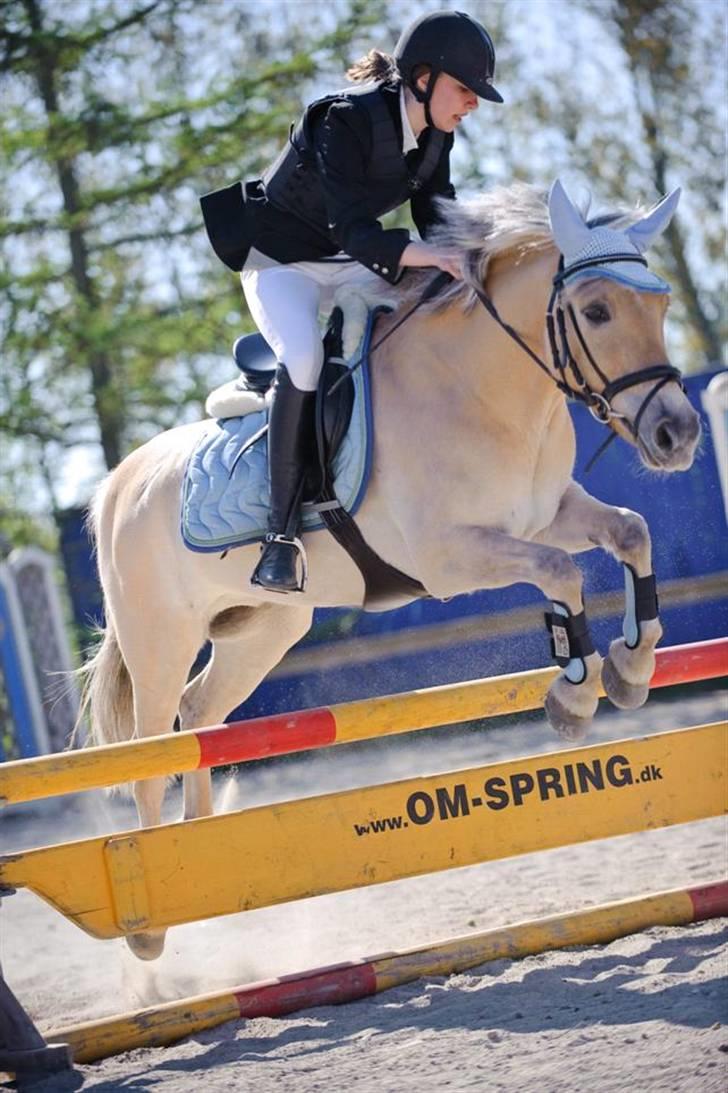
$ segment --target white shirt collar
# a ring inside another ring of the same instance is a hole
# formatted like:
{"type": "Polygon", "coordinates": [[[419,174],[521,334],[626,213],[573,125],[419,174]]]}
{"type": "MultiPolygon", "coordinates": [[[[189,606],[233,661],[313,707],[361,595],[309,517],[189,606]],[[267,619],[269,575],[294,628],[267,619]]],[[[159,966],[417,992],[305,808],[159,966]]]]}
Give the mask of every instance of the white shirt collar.
{"type": "Polygon", "coordinates": [[[405,92],[403,84],[400,89],[400,107],[403,135],[403,146],[402,150],[405,155],[418,147],[418,143],[413,131],[406,111],[405,92]]]}

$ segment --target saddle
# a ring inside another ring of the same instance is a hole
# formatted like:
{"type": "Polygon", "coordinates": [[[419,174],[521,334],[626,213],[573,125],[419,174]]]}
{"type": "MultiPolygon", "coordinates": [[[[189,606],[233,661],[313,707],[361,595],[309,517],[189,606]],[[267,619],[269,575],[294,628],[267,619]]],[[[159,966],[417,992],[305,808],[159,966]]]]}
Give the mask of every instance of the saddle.
{"type": "MultiPolygon", "coordinates": [[[[428,593],[421,583],[383,560],[365,541],[353,517],[339,502],[334,491],[334,461],[349,428],[355,396],[353,369],[359,365],[348,366],[343,355],[343,314],[340,307],[333,310],[324,338],[324,363],[317,390],[315,406],[315,431],[308,448],[303,508],[316,511],[327,528],[358,566],[365,583],[364,607],[369,610],[387,610],[396,601],[428,597],[428,593]]],[[[272,385],[277,362],[273,351],[259,332],[237,338],[233,348],[234,360],[242,375],[236,387],[264,396],[272,385]]],[[[371,330],[379,314],[389,309],[379,306],[371,313],[369,326],[371,330]]]]}

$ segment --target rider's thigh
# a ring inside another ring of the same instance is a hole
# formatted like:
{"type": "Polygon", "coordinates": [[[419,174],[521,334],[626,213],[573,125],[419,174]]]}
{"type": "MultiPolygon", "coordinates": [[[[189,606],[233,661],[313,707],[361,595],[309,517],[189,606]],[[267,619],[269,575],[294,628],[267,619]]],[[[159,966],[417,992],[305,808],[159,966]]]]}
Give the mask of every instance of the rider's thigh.
{"type": "Polygon", "coordinates": [[[242,282],[245,297],[252,316],[258,328],[274,351],[279,362],[284,363],[295,386],[302,390],[312,390],[316,388],[323,360],[323,350],[318,319],[321,289],[316,281],[299,270],[284,266],[278,266],[268,269],[243,271],[242,282]]]}

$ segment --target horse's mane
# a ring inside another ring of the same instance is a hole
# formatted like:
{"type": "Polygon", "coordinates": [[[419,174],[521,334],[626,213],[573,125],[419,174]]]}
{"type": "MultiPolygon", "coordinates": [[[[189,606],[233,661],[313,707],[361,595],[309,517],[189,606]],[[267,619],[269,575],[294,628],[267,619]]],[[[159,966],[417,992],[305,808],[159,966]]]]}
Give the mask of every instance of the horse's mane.
{"type": "MultiPolygon", "coordinates": [[[[468,276],[465,281],[456,281],[424,307],[428,310],[441,310],[457,302],[467,312],[477,300],[470,283],[484,284],[490,264],[494,259],[508,252],[513,252],[515,260],[553,245],[547,206],[547,193],[521,181],[507,186],[500,186],[485,192],[472,199],[452,201],[440,197],[435,200],[440,219],[428,234],[428,241],[441,248],[465,254],[468,276]]],[[[417,268],[410,272],[399,291],[405,301],[419,295],[435,271],[430,268],[417,268]]],[[[588,220],[589,225],[629,223],[634,216],[621,210],[588,220]]],[[[587,219],[590,201],[588,196],[580,210],[587,219]]]]}

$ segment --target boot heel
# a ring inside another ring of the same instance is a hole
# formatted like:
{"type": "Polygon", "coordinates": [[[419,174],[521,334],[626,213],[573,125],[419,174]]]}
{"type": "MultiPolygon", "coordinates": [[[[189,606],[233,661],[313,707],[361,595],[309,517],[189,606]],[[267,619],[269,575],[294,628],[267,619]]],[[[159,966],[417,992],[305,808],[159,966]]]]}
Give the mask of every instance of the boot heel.
{"type": "Polygon", "coordinates": [[[282,594],[305,592],[308,578],[308,568],[306,552],[301,539],[297,537],[290,538],[284,535],[269,534],[265,538],[260,559],[251,577],[251,584],[282,594]],[[298,573],[300,559],[300,578],[298,573]]]}

